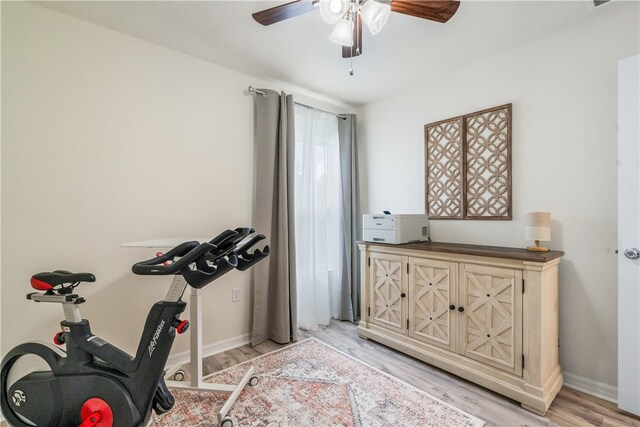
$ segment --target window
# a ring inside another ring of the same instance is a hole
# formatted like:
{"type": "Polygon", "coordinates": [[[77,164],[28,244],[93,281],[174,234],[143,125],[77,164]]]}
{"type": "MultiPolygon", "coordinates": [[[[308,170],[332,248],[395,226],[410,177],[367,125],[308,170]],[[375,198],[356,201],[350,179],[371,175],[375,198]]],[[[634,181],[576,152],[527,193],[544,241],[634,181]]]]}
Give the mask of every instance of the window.
{"type": "Polygon", "coordinates": [[[338,119],[335,115],[301,105],[295,104],[295,176],[294,180],[295,196],[295,229],[298,315],[298,327],[309,330],[317,330],[318,325],[328,325],[331,317],[339,317],[340,297],[342,277],[343,244],[342,217],[342,199],[338,128],[338,119]]]}

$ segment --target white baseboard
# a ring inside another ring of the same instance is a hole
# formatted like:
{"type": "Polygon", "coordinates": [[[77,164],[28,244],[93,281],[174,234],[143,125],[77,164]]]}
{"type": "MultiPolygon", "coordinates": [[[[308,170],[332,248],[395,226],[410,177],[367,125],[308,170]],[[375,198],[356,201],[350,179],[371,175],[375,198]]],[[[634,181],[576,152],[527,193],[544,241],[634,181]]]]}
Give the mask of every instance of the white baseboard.
{"type": "MultiPolygon", "coordinates": [[[[202,352],[204,358],[211,355],[220,353],[251,343],[251,333],[247,333],[234,337],[203,346],[202,352]]],[[[181,364],[188,363],[190,360],[190,351],[184,351],[171,355],[168,359],[166,365],[169,368],[181,364]]]]}
{"type": "Polygon", "coordinates": [[[588,394],[602,399],[617,404],[618,392],[617,387],[599,382],[567,372],[563,372],[564,378],[564,385],[568,387],[588,394]]]}

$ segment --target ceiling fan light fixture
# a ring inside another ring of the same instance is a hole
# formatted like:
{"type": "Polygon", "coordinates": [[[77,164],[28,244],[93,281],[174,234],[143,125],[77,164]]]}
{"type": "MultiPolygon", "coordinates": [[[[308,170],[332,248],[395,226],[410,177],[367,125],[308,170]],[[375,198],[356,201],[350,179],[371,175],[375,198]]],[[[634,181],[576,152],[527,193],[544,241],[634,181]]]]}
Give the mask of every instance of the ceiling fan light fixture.
{"type": "Polygon", "coordinates": [[[342,19],[338,22],[337,22],[330,36],[330,41],[343,46],[353,46],[353,21],[345,19],[342,19]]]}
{"type": "Polygon", "coordinates": [[[389,4],[385,4],[372,0],[366,0],[362,6],[360,13],[363,20],[369,29],[370,33],[375,35],[384,27],[391,13],[391,8],[389,4]]]}
{"type": "Polygon", "coordinates": [[[335,24],[342,19],[349,9],[350,4],[348,0],[320,0],[319,4],[319,8],[321,16],[327,23],[331,24],[335,24]]]}

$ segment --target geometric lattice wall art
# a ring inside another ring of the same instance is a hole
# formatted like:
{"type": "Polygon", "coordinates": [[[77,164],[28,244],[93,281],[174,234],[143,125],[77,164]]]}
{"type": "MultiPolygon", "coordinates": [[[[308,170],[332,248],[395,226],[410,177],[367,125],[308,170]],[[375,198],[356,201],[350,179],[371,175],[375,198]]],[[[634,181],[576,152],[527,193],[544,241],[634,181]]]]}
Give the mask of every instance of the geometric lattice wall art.
{"type": "Polygon", "coordinates": [[[426,179],[426,189],[427,213],[430,218],[459,219],[463,218],[463,190],[464,186],[463,175],[463,122],[462,117],[452,119],[431,124],[425,127],[426,179]]]}
{"type": "Polygon", "coordinates": [[[425,198],[427,215],[432,219],[487,219],[512,220],[511,121],[512,116],[511,103],[427,125],[425,125],[425,198]]]}
{"type": "Polygon", "coordinates": [[[466,164],[466,219],[511,219],[511,104],[465,116],[466,142],[465,146],[466,164]]]}

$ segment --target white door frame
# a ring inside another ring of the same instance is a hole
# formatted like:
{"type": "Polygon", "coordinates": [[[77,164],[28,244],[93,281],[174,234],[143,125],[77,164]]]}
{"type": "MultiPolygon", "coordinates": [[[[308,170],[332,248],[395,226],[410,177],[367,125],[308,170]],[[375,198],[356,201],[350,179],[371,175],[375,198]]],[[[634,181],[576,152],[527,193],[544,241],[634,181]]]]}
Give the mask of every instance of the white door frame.
{"type": "Polygon", "coordinates": [[[620,60],[618,66],[618,408],[640,416],[640,259],[629,259],[624,252],[631,248],[640,248],[640,82],[640,55],[620,60]]]}

